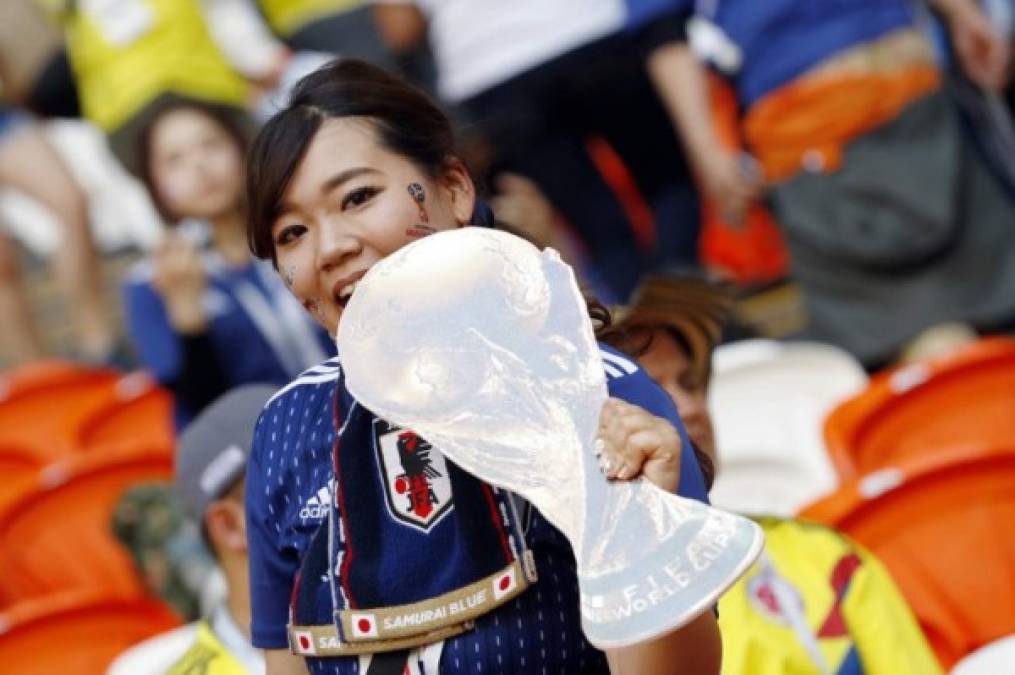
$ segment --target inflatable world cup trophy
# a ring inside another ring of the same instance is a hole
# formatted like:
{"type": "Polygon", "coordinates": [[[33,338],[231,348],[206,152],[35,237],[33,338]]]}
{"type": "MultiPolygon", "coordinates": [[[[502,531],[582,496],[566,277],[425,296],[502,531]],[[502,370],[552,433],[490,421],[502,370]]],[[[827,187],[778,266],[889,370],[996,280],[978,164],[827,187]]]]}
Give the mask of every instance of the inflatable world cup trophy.
{"type": "Polygon", "coordinates": [[[751,521],[666,492],[644,480],[609,482],[599,470],[595,447],[599,415],[607,396],[604,367],[585,304],[571,270],[551,248],[543,252],[516,236],[490,229],[471,227],[436,234],[408,245],[375,265],[359,284],[342,316],[337,337],[349,391],[376,415],[420,434],[468,473],[527,498],[570,541],[577,560],[583,629],[590,642],[600,648],[627,646],[675,630],[708,608],[746,569],[760,552],[763,534],[751,521]]]}

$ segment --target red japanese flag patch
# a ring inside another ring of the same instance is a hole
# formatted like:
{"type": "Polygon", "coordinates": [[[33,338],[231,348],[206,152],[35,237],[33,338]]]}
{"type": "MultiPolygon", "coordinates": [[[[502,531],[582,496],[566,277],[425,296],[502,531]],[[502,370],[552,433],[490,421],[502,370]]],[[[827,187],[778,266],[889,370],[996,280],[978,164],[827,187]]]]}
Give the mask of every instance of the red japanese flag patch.
{"type": "Polygon", "coordinates": [[[350,615],[351,631],[352,637],[357,639],[374,638],[378,638],[378,629],[375,615],[370,613],[353,613],[350,615]]]}
{"type": "Polygon", "coordinates": [[[493,596],[495,600],[499,600],[516,589],[517,582],[514,565],[512,567],[496,577],[493,581],[493,596]]]}
{"type": "Polygon", "coordinates": [[[293,631],[294,646],[298,654],[312,655],[316,654],[316,650],[312,634],[306,631],[293,631]]]}

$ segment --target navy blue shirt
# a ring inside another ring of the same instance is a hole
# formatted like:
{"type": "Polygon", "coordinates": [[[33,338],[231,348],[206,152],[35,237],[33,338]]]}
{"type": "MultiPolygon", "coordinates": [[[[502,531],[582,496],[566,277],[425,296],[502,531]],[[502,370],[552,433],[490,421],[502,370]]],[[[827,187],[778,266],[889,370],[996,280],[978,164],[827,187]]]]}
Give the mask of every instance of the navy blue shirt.
{"type": "MultiPolygon", "coordinates": [[[[341,539],[356,542],[360,570],[359,594],[386,594],[408,603],[446,590],[449,580],[440,578],[469,565],[475,554],[474,540],[462,541],[479,515],[455,510],[454,480],[459,469],[432,450],[430,455],[438,474],[451,477],[444,483],[434,480],[434,508],[414,513],[398,500],[397,478],[383,468],[389,441],[401,431],[354,404],[346,391],[337,391],[344,412],[339,490],[336,496],[332,456],[336,435],[333,409],[341,369],[337,357],[305,372],[268,403],[256,426],[246,488],[252,607],[252,638],[254,645],[268,649],[288,648],[286,629],[295,578],[305,554],[331,508],[344,509],[341,539]]],[[[440,673],[512,672],[585,673],[609,672],[603,654],[589,645],[581,633],[575,561],[566,538],[527,504],[519,516],[527,545],[533,551],[540,580],[515,599],[478,619],[475,629],[445,641],[440,658],[440,673]]],[[[633,361],[608,347],[601,348],[609,393],[670,421],[679,431],[682,442],[680,495],[707,503],[706,488],[688,438],[671,400],[633,361]]],[[[360,673],[366,658],[307,658],[310,673],[360,673]]],[[[320,583],[309,615],[298,618],[301,623],[330,624],[332,607],[329,585],[320,583]]],[[[358,597],[359,606],[370,607],[379,597],[358,597]]],[[[339,604],[347,607],[348,598],[339,597],[339,604]]]]}
{"type": "MultiPolygon", "coordinates": [[[[315,325],[300,305],[289,293],[268,263],[257,261],[238,267],[227,266],[215,253],[205,253],[204,260],[208,281],[203,300],[209,321],[206,337],[225,382],[221,383],[223,390],[244,384],[261,383],[283,386],[305,369],[335,353],[334,343],[323,329],[315,325]]],[[[127,332],[142,364],[163,384],[171,387],[183,376],[188,357],[184,340],[171,326],[163,300],[152,284],[153,265],[146,259],[134,267],[124,283],[123,291],[127,332]]],[[[191,401],[177,400],[176,423],[180,429],[199,411],[191,401]]]]}

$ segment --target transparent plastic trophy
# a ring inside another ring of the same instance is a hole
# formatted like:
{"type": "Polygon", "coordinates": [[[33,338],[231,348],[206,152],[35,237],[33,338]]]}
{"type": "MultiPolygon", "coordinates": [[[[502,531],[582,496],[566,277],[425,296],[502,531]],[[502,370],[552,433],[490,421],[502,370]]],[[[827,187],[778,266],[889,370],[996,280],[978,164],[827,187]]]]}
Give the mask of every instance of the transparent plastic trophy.
{"type": "Polygon", "coordinates": [[[611,482],[602,475],[594,452],[598,419],[607,394],[603,363],[583,299],[572,272],[553,249],[542,251],[514,235],[484,228],[471,227],[435,234],[406,246],[374,266],[361,281],[343,313],[337,337],[348,390],[376,415],[420,434],[466,471],[526,498],[569,539],[577,560],[583,631],[598,648],[626,646],[675,630],[711,606],[759,554],[763,541],[760,529],[751,521],[665,492],[647,481],[611,482]]]}

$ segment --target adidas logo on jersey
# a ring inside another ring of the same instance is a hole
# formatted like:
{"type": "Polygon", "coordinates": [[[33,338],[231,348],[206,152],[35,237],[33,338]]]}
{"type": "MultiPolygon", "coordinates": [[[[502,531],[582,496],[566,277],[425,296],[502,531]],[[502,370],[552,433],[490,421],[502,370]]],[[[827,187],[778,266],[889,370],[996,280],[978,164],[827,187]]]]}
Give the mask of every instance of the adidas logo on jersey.
{"type": "Polygon", "coordinates": [[[329,486],[326,486],[319,489],[316,494],[308,499],[306,503],[300,511],[299,515],[302,520],[320,520],[326,517],[330,506],[332,502],[329,486]]]}

